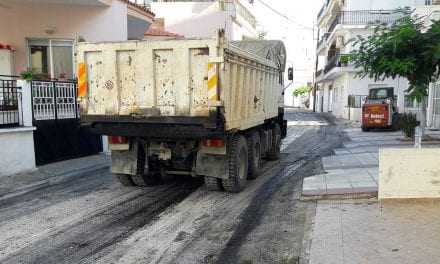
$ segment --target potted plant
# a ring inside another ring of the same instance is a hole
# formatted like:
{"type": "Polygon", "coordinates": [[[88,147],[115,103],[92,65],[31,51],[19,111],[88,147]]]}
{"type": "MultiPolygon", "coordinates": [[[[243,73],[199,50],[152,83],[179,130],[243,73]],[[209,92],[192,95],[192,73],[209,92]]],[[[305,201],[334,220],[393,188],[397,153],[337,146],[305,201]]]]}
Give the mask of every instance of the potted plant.
{"type": "Polygon", "coordinates": [[[29,69],[22,71],[20,74],[20,76],[23,80],[30,81],[34,79],[34,72],[30,69],[29,69]]]}
{"type": "Polygon", "coordinates": [[[417,118],[415,114],[411,113],[405,113],[401,115],[400,115],[398,123],[399,129],[404,133],[405,137],[413,139],[415,135],[415,128],[419,125],[419,121],[417,121],[417,118]]]}

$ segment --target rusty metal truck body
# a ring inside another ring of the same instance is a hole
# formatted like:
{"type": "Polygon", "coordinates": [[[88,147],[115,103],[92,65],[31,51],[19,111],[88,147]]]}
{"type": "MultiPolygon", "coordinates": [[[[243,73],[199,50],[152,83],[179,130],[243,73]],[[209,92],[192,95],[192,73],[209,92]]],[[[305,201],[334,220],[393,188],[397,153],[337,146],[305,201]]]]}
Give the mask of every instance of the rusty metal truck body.
{"type": "Polygon", "coordinates": [[[79,78],[80,82],[79,101],[81,112],[81,121],[97,133],[109,136],[110,148],[112,152],[112,171],[126,185],[147,185],[155,182],[159,176],[167,173],[180,175],[203,176],[208,188],[215,190],[225,189],[232,192],[240,191],[248,178],[254,178],[259,172],[262,157],[276,158],[286,127],[282,105],[283,79],[285,51],[281,42],[259,42],[257,46],[267,47],[268,56],[263,57],[242,48],[252,43],[229,43],[220,36],[212,39],[150,41],[132,41],[108,43],[78,43],[76,61],[81,69],[79,78]],[[274,50],[279,52],[281,60],[274,60],[274,50]]]}

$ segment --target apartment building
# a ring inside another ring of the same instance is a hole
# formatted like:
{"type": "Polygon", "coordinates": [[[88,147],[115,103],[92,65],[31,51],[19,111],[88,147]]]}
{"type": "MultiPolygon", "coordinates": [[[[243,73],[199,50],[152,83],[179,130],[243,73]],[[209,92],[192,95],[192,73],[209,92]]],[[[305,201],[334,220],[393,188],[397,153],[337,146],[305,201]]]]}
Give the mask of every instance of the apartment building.
{"type": "Polygon", "coordinates": [[[406,79],[400,78],[377,81],[367,78],[360,78],[356,77],[357,70],[349,63],[347,55],[353,51],[353,43],[357,36],[367,36],[372,33],[374,25],[393,22],[405,15],[402,11],[397,13],[396,9],[406,7],[414,8],[419,7],[425,10],[419,12],[428,12],[424,9],[434,6],[439,1],[419,0],[389,0],[385,1],[369,0],[327,0],[318,14],[317,18],[320,34],[317,46],[318,68],[316,75],[317,88],[316,95],[316,110],[322,112],[331,112],[337,117],[351,120],[360,121],[361,117],[361,108],[364,98],[368,95],[369,89],[380,87],[392,87],[397,98],[397,105],[400,112],[419,112],[419,104],[409,99],[405,92],[408,88],[408,83],[406,79]]]}
{"type": "Polygon", "coordinates": [[[253,1],[245,0],[206,0],[202,1],[174,0],[154,0],[149,2],[151,9],[156,15],[156,17],[165,19],[165,30],[182,35],[187,38],[203,38],[215,36],[219,29],[224,29],[228,39],[232,40],[255,39],[259,36],[256,27],[256,19],[253,13],[253,1]]]}

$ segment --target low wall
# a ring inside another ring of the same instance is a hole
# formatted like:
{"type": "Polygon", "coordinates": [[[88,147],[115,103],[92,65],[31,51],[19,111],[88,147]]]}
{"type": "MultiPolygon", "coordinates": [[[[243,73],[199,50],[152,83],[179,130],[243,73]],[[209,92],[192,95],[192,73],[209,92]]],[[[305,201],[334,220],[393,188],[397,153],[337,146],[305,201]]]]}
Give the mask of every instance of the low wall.
{"type": "Polygon", "coordinates": [[[379,200],[388,199],[435,198],[440,198],[440,148],[432,148],[418,149],[414,148],[408,149],[390,149],[381,149],[379,153],[379,192],[378,196],[379,200]]]}
{"type": "Polygon", "coordinates": [[[0,177],[34,170],[36,169],[34,151],[33,130],[36,128],[30,127],[20,127],[22,128],[0,129],[0,177]]]}

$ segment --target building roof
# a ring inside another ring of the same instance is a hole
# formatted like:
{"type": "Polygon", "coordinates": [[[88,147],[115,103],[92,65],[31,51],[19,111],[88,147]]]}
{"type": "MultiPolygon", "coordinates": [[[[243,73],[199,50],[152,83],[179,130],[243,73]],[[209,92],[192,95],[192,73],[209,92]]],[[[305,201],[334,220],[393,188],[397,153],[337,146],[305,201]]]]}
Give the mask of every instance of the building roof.
{"type": "Polygon", "coordinates": [[[126,3],[131,6],[135,8],[139,11],[143,13],[148,16],[154,17],[155,15],[155,13],[154,13],[147,7],[146,6],[137,4],[129,0],[118,0],[125,3],[126,3]]]}
{"type": "Polygon", "coordinates": [[[156,36],[173,37],[182,37],[184,36],[175,33],[169,32],[168,31],[157,28],[150,26],[150,28],[143,34],[146,36],[156,36]]]}
{"type": "Polygon", "coordinates": [[[11,45],[0,42],[0,50],[2,49],[6,49],[11,51],[15,51],[15,50],[11,45]]]}

